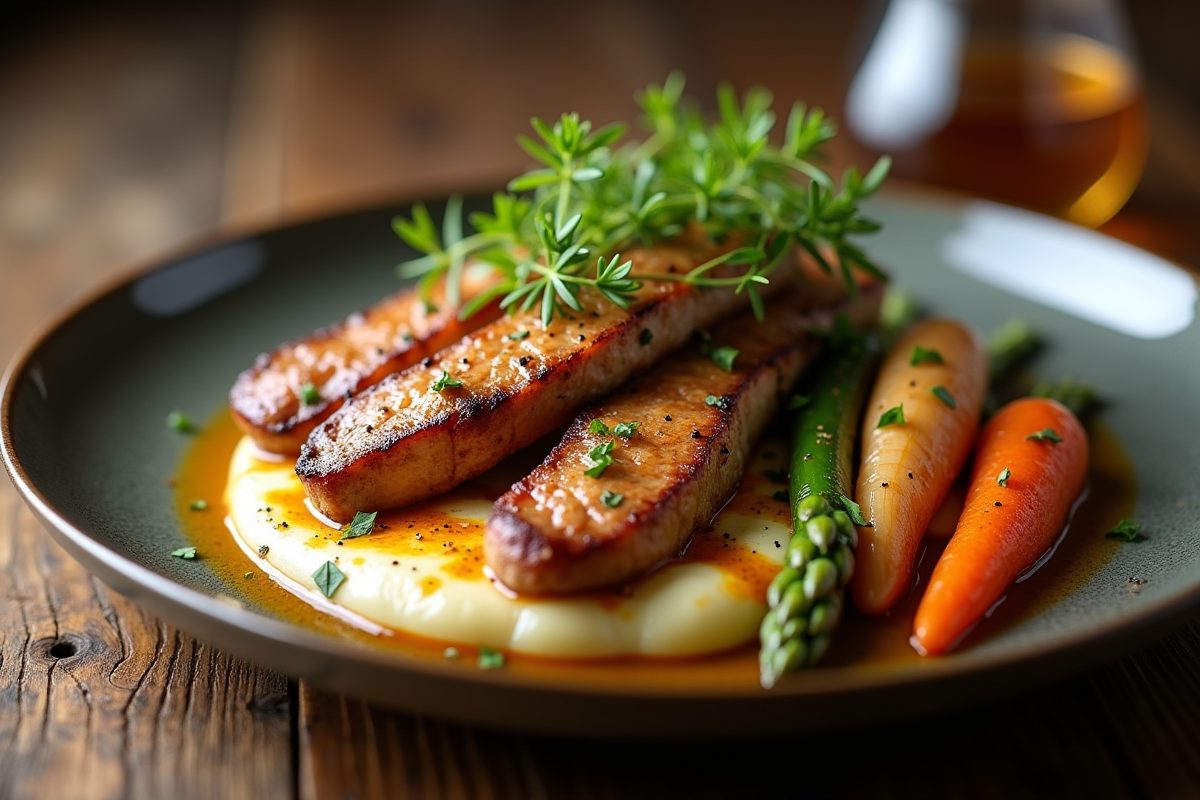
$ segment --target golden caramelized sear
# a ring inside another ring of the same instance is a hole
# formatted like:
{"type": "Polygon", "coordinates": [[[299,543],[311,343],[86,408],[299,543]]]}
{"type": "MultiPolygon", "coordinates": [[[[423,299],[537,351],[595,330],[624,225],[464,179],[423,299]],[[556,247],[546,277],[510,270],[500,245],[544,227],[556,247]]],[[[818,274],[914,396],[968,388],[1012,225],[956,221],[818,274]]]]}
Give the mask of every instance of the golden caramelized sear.
{"type": "MultiPolygon", "coordinates": [[[[313,429],[340,408],[346,397],[378,382],[385,376],[411,366],[499,316],[498,305],[492,304],[464,322],[457,319],[457,310],[444,300],[444,282],[436,287],[427,305],[413,289],[403,290],[337,324],[258,356],[253,367],[240,374],[230,392],[230,406],[236,423],[264,451],[295,456],[313,429]]],[[[470,274],[464,288],[471,294],[487,285],[487,278],[470,274]]]]}
{"type": "MultiPolygon", "coordinates": [[[[545,328],[535,313],[518,313],[498,320],[404,372],[392,375],[348,401],[343,408],[315,429],[301,451],[296,470],[314,507],[336,521],[347,521],[358,511],[372,511],[402,506],[445,491],[491,467],[513,451],[566,424],[581,407],[625,382],[686,342],[694,329],[705,327],[748,303],[746,296],[729,289],[699,290],[682,283],[653,281],[643,284],[626,310],[587,290],[580,294],[583,311],[561,313],[545,328]]],[[[636,273],[683,273],[737,245],[734,240],[717,246],[700,235],[628,252],[636,273]]],[[[769,291],[785,285],[792,274],[790,266],[775,272],[769,291]]]]}
{"type": "Polygon", "coordinates": [[[709,523],[740,482],[748,456],[784,397],[820,346],[810,330],[828,328],[838,310],[846,310],[859,325],[874,321],[882,291],[879,285],[867,287],[854,301],[814,309],[813,305],[837,289],[828,282],[811,292],[795,291],[767,306],[767,322],[760,325],[746,313],[715,330],[710,347],[732,347],[739,351],[730,372],[719,366],[708,348],[695,347],[652,370],[576,418],[559,446],[529,475],[496,502],[485,532],[486,561],[501,582],[521,592],[548,593],[589,589],[629,580],[679,553],[696,529],[709,523]],[[598,477],[587,473],[597,463],[590,453],[612,441],[611,462],[598,477]],[[626,439],[612,432],[619,423],[637,423],[636,431],[626,439]]]}

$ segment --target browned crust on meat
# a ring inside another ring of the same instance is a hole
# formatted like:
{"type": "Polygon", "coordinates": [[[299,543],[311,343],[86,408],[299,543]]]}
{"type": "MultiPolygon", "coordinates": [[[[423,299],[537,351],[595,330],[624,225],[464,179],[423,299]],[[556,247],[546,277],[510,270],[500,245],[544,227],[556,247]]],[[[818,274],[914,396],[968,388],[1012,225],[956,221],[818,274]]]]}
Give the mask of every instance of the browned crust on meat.
{"type": "MultiPolygon", "coordinates": [[[[579,408],[684,344],[695,327],[708,325],[746,303],[745,297],[724,289],[700,291],[682,284],[653,282],[644,285],[627,311],[585,291],[580,297],[585,310],[560,316],[544,329],[534,314],[521,313],[500,319],[408,370],[390,376],[350,400],[343,408],[314,430],[301,452],[296,470],[313,504],[325,515],[343,522],[356,512],[398,507],[439,493],[490,468],[507,454],[568,423],[579,408]],[[464,385],[433,392],[432,386],[444,372],[464,385]],[[638,341],[644,329],[652,332],[648,344],[638,341]],[[509,339],[516,332],[529,332],[525,339],[509,339]]],[[[685,271],[722,251],[722,247],[701,239],[687,239],[628,254],[638,271],[685,271]]],[[[786,285],[786,271],[773,284],[786,285]]]]}
{"type": "MultiPolygon", "coordinates": [[[[714,345],[729,345],[741,350],[732,373],[723,371],[696,348],[625,387],[575,419],[564,438],[539,467],[498,500],[487,523],[485,549],[487,562],[501,582],[521,592],[548,593],[590,589],[628,580],[677,555],[695,529],[708,523],[737,486],[752,448],[785,395],[818,348],[808,330],[829,326],[838,307],[804,311],[815,299],[827,301],[831,293],[822,287],[810,294],[790,294],[769,306],[769,325],[759,327],[747,316],[730,321],[714,333],[714,345]],[[597,479],[583,474],[592,463],[586,453],[612,437],[589,432],[591,420],[600,419],[610,427],[621,421],[640,421],[637,433],[628,440],[616,439],[613,464],[597,479]],[[611,509],[600,500],[605,490],[623,495],[620,505],[611,509]],[[706,395],[722,397],[724,407],[705,404],[706,395]]],[[[842,306],[860,325],[874,320],[882,292],[879,285],[866,285],[860,298],[842,306]]]]}
{"type": "MultiPolygon", "coordinates": [[[[418,362],[498,317],[501,310],[493,303],[465,322],[457,320],[457,310],[445,301],[443,284],[436,286],[429,307],[412,288],[403,290],[339,323],[260,355],[252,367],[239,374],[230,392],[230,407],[237,425],[265,451],[295,456],[313,429],[340,408],[348,396],[418,362]],[[311,382],[320,396],[318,403],[306,404],[302,401],[301,386],[311,382]]],[[[472,293],[487,283],[487,278],[469,278],[467,290],[472,293]]]]}

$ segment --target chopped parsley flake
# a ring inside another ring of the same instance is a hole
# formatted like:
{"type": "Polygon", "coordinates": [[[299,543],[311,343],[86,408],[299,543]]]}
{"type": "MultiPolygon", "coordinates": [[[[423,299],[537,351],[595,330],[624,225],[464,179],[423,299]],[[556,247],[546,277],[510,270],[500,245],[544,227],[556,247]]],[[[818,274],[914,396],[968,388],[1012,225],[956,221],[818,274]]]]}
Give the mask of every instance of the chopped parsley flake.
{"type": "Polygon", "coordinates": [[[195,428],[188,416],[181,411],[177,410],[173,410],[168,414],[166,419],[168,427],[180,433],[191,433],[195,431],[195,428]]]}
{"type": "Polygon", "coordinates": [[[914,348],[910,356],[910,365],[914,366],[926,363],[939,364],[943,364],[944,360],[938,351],[933,349],[926,349],[914,344],[914,348]]]}
{"type": "Polygon", "coordinates": [[[194,560],[197,556],[197,549],[194,547],[185,547],[177,549],[171,552],[171,556],[187,560],[194,560]]]}
{"type": "Polygon", "coordinates": [[[303,405],[308,406],[312,406],[318,404],[321,400],[321,396],[315,385],[310,382],[306,382],[300,386],[300,398],[303,405]]]}
{"type": "Polygon", "coordinates": [[[1025,437],[1026,440],[1041,441],[1046,441],[1052,443],[1061,443],[1063,440],[1059,434],[1051,428],[1047,427],[1038,432],[1032,433],[1025,437]]]}
{"type": "Polygon", "coordinates": [[[617,508],[623,501],[623,495],[606,489],[601,496],[601,502],[606,506],[610,508],[617,508]]]}
{"type": "Polygon", "coordinates": [[[479,669],[485,670],[498,669],[503,668],[506,664],[506,660],[503,653],[485,646],[481,646],[477,660],[477,665],[479,669]]]}
{"type": "Polygon", "coordinates": [[[902,403],[901,405],[888,409],[882,414],[876,427],[880,428],[893,425],[901,425],[906,423],[902,403]]]}
{"type": "Polygon", "coordinates": [[[856,526],[866,526],[867,522],[862,513],[861,506],[843,494],[839,494],[838,499],[841,506],[856,526]]]}
{"type": "Polygon", "coordinates": [[[340,540],[353,539],[371,534],[374,528],[376,518],[378,512],[364,513],[366,512],[357,512],[349,525],[344,529],[340,540]]]}
{"type": "Polygon", "coordinates": [[[507,338],[514,341],[520,341],[530,336],[530,330],[520,330],[507,334],[507,338]]]}
{"type": "Polygon", "coordinates": [[[206,500],[202,499],[196,499],[190,503],[189,508],[194,511],[200,511],[208,509],[208,504],[206,500]]]}
{"type": "Polygon", "coordinates": [[[1140,534],[1140,524],[1128,519],[1121,519],[1113,528],[1106,532],[1106,537],[1111,538],[1122,539],[1128,542],[1135,542],[1146,538],[1140,534]]]}
{"type": "Polygon", "coordinates": [[[431,390],[437,392],[441,392],[446,388],[454,388],[463,386],[462,381],[450,377],[446,371],[442,369],[442,376],[430,386],[431,390]]]}
{"type": "Polygon", "coordinates": [[[590,433],[611,436],[615,436],[626,439],[631,438],[635,433],[641,422],[633,421],[619,423],[610,429],[604,422],[599,419],[593,419],[589,426],[590,433]]]}
{"type": "Polygon", "coordinates": [[[1007,487],[1009,478],[1010,479],[1012,475],[1011,470],[1006,466],[999,474],[996,480],[998,485],[1002,487],[1007,487]]]}
{"type": "Polygon", "coordinates": [[[930,389],[931,393],[933,394],[947,406],[952,409],[956,409],[956,402],[948,390],[943,386],[939,384],[930,389]]]}
{"type": "Polygon", "coordinates": [[[593,448],[588,454],[593,463],[592,467],[585,471],[585,475],[595,478],[599,478],[608,467],[612,465],[613,461],[611,454],[615,446],[615,440],[611,440],[593,448]]]}
{"type": "Polygon", "coordinates": [[[326,561],[312,573],[317,589],[327,598],[331,597],[336,590],[345,580],[345,576],[332,561],[326,561]]]}
{"type": "Polygon", "coordinates": [[[628,439],[632,437],[635,433],[641,422],[634,421],[618,423],[611,431],[616,436],[621,438],[628,439]]]}
{"type": "Polygon", "coordinates": [[[722,369],[728,372],[732,372],[735,359],[740,354],[740,350],[730,347],[718,347],[711,350],[709,355],[713,362],[722,369]]]}
{"type": "Polygon", "coordinates": [[[729,406],[729,402],[727,398],[723,396],[710,395],[706,396],[705,401],[706,405],[718,408],[722,410],[727,410],[729,406]]]}

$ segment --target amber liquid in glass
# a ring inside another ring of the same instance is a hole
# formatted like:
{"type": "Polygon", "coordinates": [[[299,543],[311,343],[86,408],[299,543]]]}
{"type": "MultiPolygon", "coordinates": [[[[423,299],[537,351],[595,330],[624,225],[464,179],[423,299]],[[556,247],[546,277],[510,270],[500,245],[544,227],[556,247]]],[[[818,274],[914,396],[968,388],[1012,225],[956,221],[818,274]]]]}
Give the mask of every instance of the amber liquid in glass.
{"type": "Polygon", "coordinates": [[[1132,64],[1118,51],[1079,35],[1058,35],[1047,45],[1032,52],[972,45],[963,61],[958,103],[947,125],[912,149],[893,153],[895,175],[955,188],[1039,210],[1094,227],[1111,217],[1125,203],[1140,178],[1145,160],[1147,141],[1144,103],[1132,64]]]}

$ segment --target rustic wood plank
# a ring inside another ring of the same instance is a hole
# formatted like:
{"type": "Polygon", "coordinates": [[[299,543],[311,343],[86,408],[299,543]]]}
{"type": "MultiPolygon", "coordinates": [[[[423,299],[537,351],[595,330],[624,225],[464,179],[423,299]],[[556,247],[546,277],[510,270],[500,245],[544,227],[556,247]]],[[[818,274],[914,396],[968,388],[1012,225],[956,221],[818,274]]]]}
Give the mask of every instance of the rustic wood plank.
{"type": "Polygon", "coordinates": [[[1174,634],[1090,676],[1090,682],[1123,752],[1151,797],[1166,798],[1196,797],[1200,790],[1200,679],[1200,617],[1196,617],[1174,634]]]}
{"type": "MultiPolygon", "coordinates": [[[[133,12],[105,7],[54,29],[54,35],[8,55],[0,86],[0,118],[5,119],[4,147],[0,149],[0,302],[0,359],[6,361],[46,313],[109,273],[213,226],[217,219],[236,15],[227,10],[133,12]]],[[[22,504],[11,484],[0,485],[0,788],[0,797],[174,798],[293,797],[292,710],[286,679],[202,645],[108,590],[53,543],[22,504]]]]}
{"type": "Polygon", "coordinates": [[[408,195],[489,188],[501,185],[527,165],[529,158],[514,144],[515,133],[528,130],[531,115],[554,119],[566,108],[601,123],[634,117],[633,91],[663,79],[677,63],[678,41],[650,9],[629,1],[608,3],[601,9],[542,2],[521,4],[517,10],[503,3],[389,5],[358,1],[300,7],[296,99],[289,125],[286,167],[287,211],[305,215],[333,208],[408,195]]]}
{"type": "Polygon", "coordinates": [[[237,660],[189,638],[107,589],[51,541],[19,500],[12,486],[0,487],[0,643],[0,749],[0,798],[41,796],[107,798],[291,797],[290,708],[286,681],[282,677],[237,660]]]}
{"type": "Polygon", "coordinates": [[[288,122],[295,103],[298,47],[298,13],[295,4],[277,0],[249,6],[243,21],[236,57],[222,192],[222,224],[226,229],[239,230],[265,226],[281,221],[285,191],[285,154],[288,144],[288,122]]]}
{"type": "Polygon", "coordinates": [[[355,798],[421,798],[425,800],[482,800],[500,797],[591,800],[595,798],[774,798],[802,792],[820,797],[1073,798],[1134,798],[1142,794],[1137,778],[1125,770],[1112,746],[1095,698],[1086,687],[1073,682],[1012,701],[927,720],[777,741],[759,740],[692,743],[591,741],[484,731],[389,711],[303,685],[301,692],[300,796],[306,800],[342,793],[355,798]]]}

